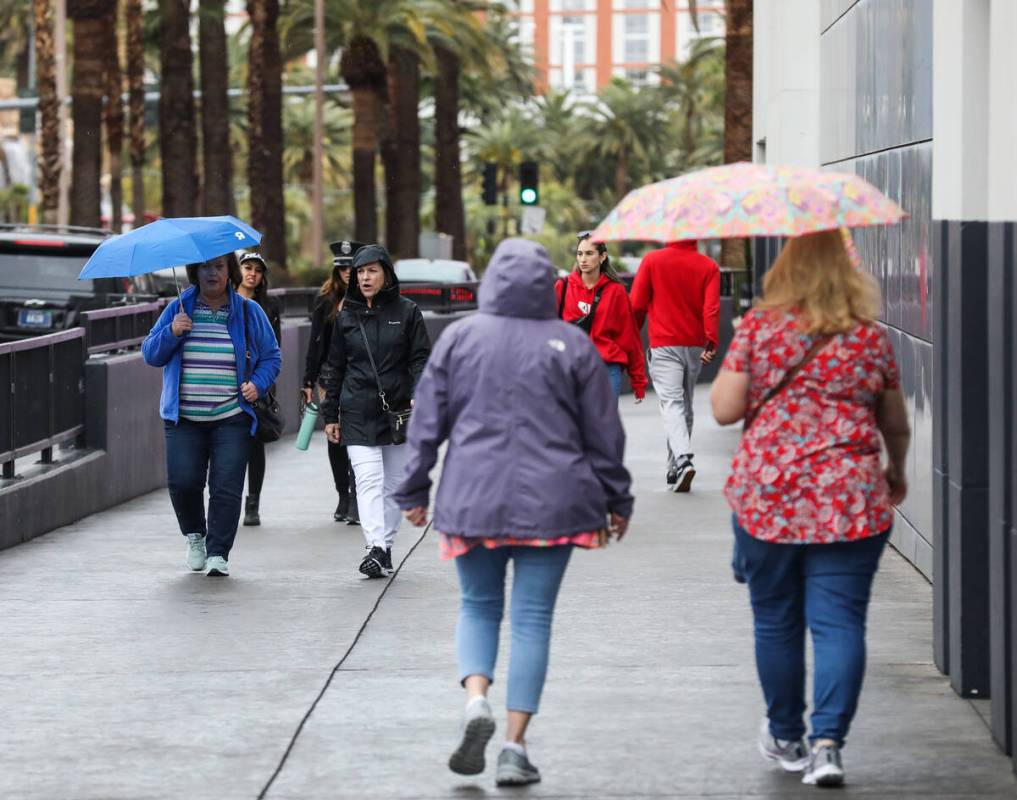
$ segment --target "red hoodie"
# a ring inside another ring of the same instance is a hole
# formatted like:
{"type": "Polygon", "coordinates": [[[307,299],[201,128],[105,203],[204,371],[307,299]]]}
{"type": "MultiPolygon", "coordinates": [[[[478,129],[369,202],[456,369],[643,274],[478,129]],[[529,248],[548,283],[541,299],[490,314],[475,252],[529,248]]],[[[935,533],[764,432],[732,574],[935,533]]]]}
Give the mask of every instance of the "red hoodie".
{"type": "MultiPolygon", "coordinates": [[[[593,303],[596,290],[603,287],[592,325],[591,338],[601,357],[607,363],[615,363],[627,368],[635,396],[642,399],[647,384],[641,340],[634,323],[627,293],[621,284],[603,275],[594,287],[588,289],[584,284],[577,269],[569,274],[567,281],[567,290],[561,318],[571,323],[586,315],[593,303]]],[[[561,303],[562,279],[555,283],[556,309],[561,303]]]]}
{"type": "Polygon", "coordinates": [[[718,265],[711,259],[698,253],[695,241],[672,242],[665,247],[649,252],[644,256],[633,283],[630,298],[637,329],[640,330],[649,311],[649,335],[650,347],[676,346],[709,346],[716,350],[719,340],[720,274],[718,265]]]}

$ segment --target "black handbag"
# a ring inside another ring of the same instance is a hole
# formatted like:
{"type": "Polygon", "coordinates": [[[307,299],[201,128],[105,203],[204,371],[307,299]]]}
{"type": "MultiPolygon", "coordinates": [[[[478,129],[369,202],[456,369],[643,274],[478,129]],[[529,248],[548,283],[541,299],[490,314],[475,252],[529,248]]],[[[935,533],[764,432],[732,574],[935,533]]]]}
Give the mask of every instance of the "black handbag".
{"type": "MultiPolygon", "coordinates": [[[[600,301],[602,292],[605,286],[601,285],[595,292],[593,302],[588,313],[576,320],[569,323],[575,325],[590,335],[591,332],[595,313],[600,301]]],[[[562,279],[561,282],[562,287],[558,310],[558,318],[563,320],[563,315],[566,293],[568,284],[566,279],[562,279]]]]}
{"type": "MultiPolygon", "coordinates": [[[[257,427],[254,438],[263,443],[268,443],[276,441],[282,436],[283,423],[281,409],[275,395],[275,389],[274,384],[251,405],[257,419],[257,427]]],[[[251,356],[248,341],[248,301],[244,298],[243,303],[244,338],[245,352],[245,382],[249,382],[251,374],[251,356]]]]}
{"type": "Polygon", "coordinates": [[[379,397],[381,399],[383,411],[388,421],[392,436],[393,444],[398,445],[405,443],[407,438],[407,430],[413,409],[393,410],[387,402],[385,393],[381,384],[380,378],[361,318],[357,314],[357,321],[360,329],[371,366],[377,385],[379,397]]]}

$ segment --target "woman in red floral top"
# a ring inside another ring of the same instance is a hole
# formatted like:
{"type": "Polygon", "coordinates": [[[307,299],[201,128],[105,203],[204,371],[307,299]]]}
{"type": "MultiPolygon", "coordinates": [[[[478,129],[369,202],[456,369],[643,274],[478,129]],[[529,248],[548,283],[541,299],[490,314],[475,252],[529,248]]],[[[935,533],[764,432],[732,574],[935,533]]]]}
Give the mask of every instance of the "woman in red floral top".
{"type": "Polygon", "coordinates": [[[803,783],[834,786],[844,781],[840,753],[860,695],[865,661],[865,620],[873,576],[893,522],[893,507],[906,496],[905,466],[909,429],[894,356],[885,330],[875,322],[879,307],[878,291],[870,277],[854,268],[839,232],[831,231],[791,239],[765,279],[763,300],[743,318],[711,393],[714,415],[722,425],[747,420],[725,492],[735,516],[735,567],[748,584],[754,615],[757,667],[768,711],[758,742],[761,753],[791,772],[805,771],[803,783]],[[812,633],[815,661],[811,748],[804,743],[805,627],[812,633]],[[889,457],[885,469],[880,458],[884,443],[889,457]]]}

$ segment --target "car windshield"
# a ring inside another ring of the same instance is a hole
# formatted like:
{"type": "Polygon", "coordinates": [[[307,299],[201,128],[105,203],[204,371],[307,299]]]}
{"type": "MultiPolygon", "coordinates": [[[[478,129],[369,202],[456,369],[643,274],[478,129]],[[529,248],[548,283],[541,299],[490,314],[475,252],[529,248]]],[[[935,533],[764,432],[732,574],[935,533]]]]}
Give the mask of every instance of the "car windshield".
{"type": "Polygon", "coordinates": [[[35,253],[0,253],[0,288],[5,289],[31,289],[53,291],[61,291],[77,294],[88,294],[94,291],[93,282],[89,280],[78,280],[77,277],[87,260],[87,256],[79,255],[59,255],[35,253]]]}
{"type": "Polygon", "coordinates": [[[448,260],[410,259],[402,259],[395,263],[396,274],[401,281],[459,282],[474,280],[469,265],[465,262],[448,260]]]}

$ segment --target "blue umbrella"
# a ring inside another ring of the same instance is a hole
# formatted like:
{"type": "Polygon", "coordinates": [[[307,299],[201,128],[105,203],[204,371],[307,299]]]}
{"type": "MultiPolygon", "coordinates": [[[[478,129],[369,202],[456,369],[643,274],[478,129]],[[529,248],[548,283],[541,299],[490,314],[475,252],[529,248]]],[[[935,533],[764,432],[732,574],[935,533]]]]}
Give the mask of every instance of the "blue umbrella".
{"type": "Polygon", "coordinates": [[[204,262],[238,249],[249,247],[260,243],[262,234],[235,217],[227,216],[163,218],[119,236],[105,240],[91,256],[79,275],[79,279],[111,277],[130,277],[168,267],[204,262]]]}

